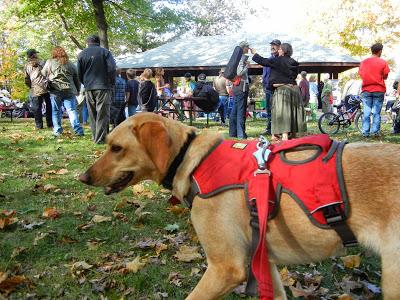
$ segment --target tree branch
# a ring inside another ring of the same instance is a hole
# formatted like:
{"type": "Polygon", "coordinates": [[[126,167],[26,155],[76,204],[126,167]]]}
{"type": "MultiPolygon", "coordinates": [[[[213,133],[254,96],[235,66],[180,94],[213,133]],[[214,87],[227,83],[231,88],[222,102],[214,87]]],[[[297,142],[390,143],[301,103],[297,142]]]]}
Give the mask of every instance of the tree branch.
{"type": "Polygon", "coordinates": [[[64,28],[66,30],[67,34],[74,44],[81,50],[85,48],[72,34],[71,32],[70,34],[70,29],[64,16],[59,12],[57,12],[60,18],[64,28]]]}
{"type": "Polygon", "coordinates": [[[130,16],[132,15],[136,15],[145,18],[149,18],[147,19],[153,18],[152,16],[145,14],[137,12],[137,11],[134,13],[129,10],[125,8],[119,4],[111,0],[105,0],[105,2],[107,2],[111,4],[120,10],[124,12],[128,15],[130,16]]]}

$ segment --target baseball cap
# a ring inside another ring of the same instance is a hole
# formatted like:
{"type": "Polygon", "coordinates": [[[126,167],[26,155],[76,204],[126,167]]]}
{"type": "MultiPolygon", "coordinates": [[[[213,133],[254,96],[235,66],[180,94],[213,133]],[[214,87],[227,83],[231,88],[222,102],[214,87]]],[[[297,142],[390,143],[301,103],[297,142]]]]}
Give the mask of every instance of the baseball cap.
{"type": "Polygon", "coordinates": [[[275,45],[280,46],[281,45],[281,41],[277,39],[273,39],[270,43],[270,45],[275,45]]]}
{"type": "Polygon", "coordinates": [[[206,74],[202,73],[198,75],[198,81],[206,81],[206,74]]]}
{"type": "Polygon", "coordinates": [[[34,54],[39,53],[39,52],[34,49],[31,49],[27,50],[26,54],[28,58],[30,58],[34,56],[34,54]]]}
{"type": "Polygon", "coordinates": [[[245,47],[249,47],[249,43],[247,41],[243,41],[239,43],[239,47],[244,48],[245,47]]]}
{"type": "Polygon", "coordinates": [[[188,78],[192,77],[191,73],[188,72],[184,74],[185,79],[186,78],[188,78]]]}

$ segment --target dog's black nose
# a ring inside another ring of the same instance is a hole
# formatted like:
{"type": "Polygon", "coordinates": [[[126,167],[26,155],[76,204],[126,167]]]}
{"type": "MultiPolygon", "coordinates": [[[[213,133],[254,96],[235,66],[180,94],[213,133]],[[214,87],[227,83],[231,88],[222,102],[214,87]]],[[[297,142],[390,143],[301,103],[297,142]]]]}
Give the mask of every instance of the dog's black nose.
{"type": "Polygon", "coordinates": [[[91,177],[89,173],[87,172],[83,173],[79,176],[78,180],[79,179],[82,182],[89,185],[91,184],[91,177]]]}

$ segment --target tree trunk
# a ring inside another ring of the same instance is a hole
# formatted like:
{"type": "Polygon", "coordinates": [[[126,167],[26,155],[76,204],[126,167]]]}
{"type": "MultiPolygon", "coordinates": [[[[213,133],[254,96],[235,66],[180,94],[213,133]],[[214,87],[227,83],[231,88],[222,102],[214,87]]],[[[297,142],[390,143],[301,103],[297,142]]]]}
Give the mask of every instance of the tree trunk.
{"type": "Polygon", "coordinates": [[[96,25],[98,29],[98,32],[101,46],[107,49],[109,48],[107,31],[108,27],[107,21],[105,17],[104,8],[104,0],[92,0],[92,4],[93,4],[96,22],[96,25]]]}

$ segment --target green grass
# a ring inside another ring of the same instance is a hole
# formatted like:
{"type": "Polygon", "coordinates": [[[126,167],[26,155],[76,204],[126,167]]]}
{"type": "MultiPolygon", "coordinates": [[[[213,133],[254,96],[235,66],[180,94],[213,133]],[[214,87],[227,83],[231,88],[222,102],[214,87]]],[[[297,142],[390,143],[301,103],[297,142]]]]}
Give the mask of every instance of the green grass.
{"type": "MultiPolygon", "coordinates": [[[[0,210],[16,210],[17,222],[0,231],[0,272],[9,272],[9,276],[24,275],[26,280],[8,295],[9,299],[42,298],[78,299],[85,296],[89,299],[99,299],[99,292],[110,299],[160,299],[166,292],[169,299],[182,299],[194,288],[205,268],[205,260],[199,260],[189,263],[178,262],[173,256],[180,246],[172,242],[180,236],[185,244],[194,246],[198,245],[189,222],[189,212],[177,215],[167,211],[169,194],[153,183],[144,183],[146,193],[139,194],[130,188],[116,195],[105,196],[100,189],[84,186],[76,180],[78,174],[85,170],[106,147],[96,145],[91,141],[88,127],[86,137],[75,137],[69,133],[58,139],[52,137],[50,130],[34,131],[33,120],[16,120],[12,123],[5,119],[0,119],[0,210]],[[169,247],[157,257],[155,249],[140,249],[134,245],[145,238],[157,239],[169,247]],[[147,260],[147,264],[137,273],[127,273],[122,271],[125,262],[133,261],[137,255],[147,260]],[[90,222],[95,214],[113,218],[110,222],[98,223],[81,231],[79,227],[90,222]],[[60,213],[60,217],[53,220],[42,218],[43,210],[54,206],[60,213]],[[70,265],[82,260],[94,266],[87,270],[73,271],[70,265]],[[170,273],[178,273],[181,278],[177,286],[168,280],[170,273]],[[179,224],[179,231],[170,233],[165,228],[167,224],[179,224]],[[45,223],[31,230],[24,230],[23,224],[45,223]],[[58,190],[46,192],[42,188],[48,184],[56,185],[58,190]],[[51,173],[65,168],[69,172],[61,176],[51,173]],[[88,247],[88,241],[97,241],[97,247],[88,247]],[[143,214],[137,211],[139,205],[145,205],[142,210],[150,214],[143,214]],[[191,275],[193,267],[199,269],[199,275],[191,275]],[[116,205],[126,200],[134,202],[116,205]],[[114,211],[124,215],[115,216],[114,211]]],[[[353,252],[362,254],[361,266],[356,270],[342,270],[341,260],[329,260],[310,266],[298,266],[289,268],[293,276],[297,276],[299,282],[304,283],[304,274],[317,271],[323,276],[322,287],[329,289],[327,295],[340,295],[344,293],[337,285],[344,276],[353,276],[354,280],[366,276],[371,283],[379,285],[379,260],[357,247],[353,252]]],[[[256,137],[263,131],[265,120],[248,120],[247,126],[249,137],[256,137]]],[[[371,142],[383,142],[400,143],[400,136],[389,136],[390,128],[384,123],[382,139],[367,139],[371,142]]],[[[366,141],[351,128],[336,135],[338,140],[366,141]]],[[[212,124],[208,130],[218,130],[226,135],[228,129],[212,124]]],[[[308,126],[310,132],[318,133],[315,123],[308,126]]],[[[224,299],[241,299],[237,294],[231,294],[224,299]]],[[[196,122],[196,127],[205,128],[204,122],[196,122]]],[[[336,299],[333,296],[325,299],[336,299]]]]}

